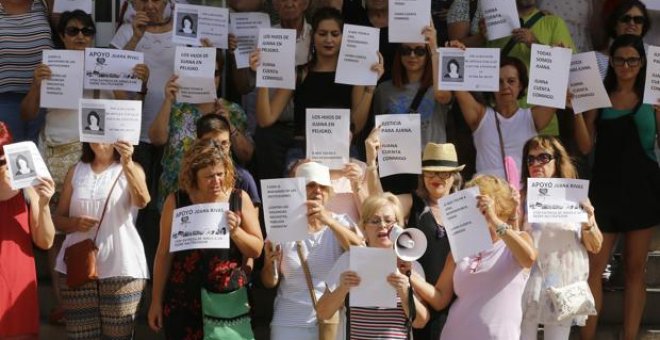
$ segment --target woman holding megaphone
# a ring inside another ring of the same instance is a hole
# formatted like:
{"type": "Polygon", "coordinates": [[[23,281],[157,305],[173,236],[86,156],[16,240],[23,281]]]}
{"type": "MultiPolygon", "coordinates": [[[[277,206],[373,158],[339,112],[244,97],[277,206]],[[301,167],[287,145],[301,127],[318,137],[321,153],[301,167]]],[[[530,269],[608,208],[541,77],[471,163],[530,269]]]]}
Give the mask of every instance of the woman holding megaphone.
{"type": "MultiPolygon", "coordinates": [[[[402,339],[410,338],[411,328],[422,328],[427,322],[429,317],[428,310],[422,301],[412,292],[409,279],[410,274],[423,278],[424,272],[420,264],[415,261],[404,261],[400,257],[397,261],[397,271],[387,276],[386,281],[397,291],[397,308],[363,307],[351,307],[346,310],[346,334],[345,338],[402,339]]],[[[369,247],[390,248],[394,246],[391,234],[401,228],[396,225],[402,224],[403,219],[398,198],[390,193],[371,196],[364,201],[362,208],[362,214],[359,224],[369,247]]],[[[348,270],[350,255],[346,253],[339,258],[330,272],[326,280],[327,289],[317,303],[317,314],[320,319],[328,319],[338,310],[345,305],[345,301],[351,289],[360,285],[360,273],[348,270]]],[[[399,237],[403,248],[413,248],[416,235],[412,234],[404,234],[399,237]]]]}

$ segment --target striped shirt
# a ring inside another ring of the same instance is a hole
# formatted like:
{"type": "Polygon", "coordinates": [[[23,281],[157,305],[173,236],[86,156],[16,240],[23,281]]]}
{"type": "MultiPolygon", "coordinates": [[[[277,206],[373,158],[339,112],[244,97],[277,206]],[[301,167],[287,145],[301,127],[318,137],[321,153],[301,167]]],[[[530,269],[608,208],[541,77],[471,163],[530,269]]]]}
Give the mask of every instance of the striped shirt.
{"type": "Polygon", "coordinates": [[[29,89],[32,80],[34,69],[42,62],[42,51],[53,48],[50,26],[48,20],[47,8],[42,0],[34,0],[30,11],[24,14],[14,15],[6,15],[4,8],[0,4],[0,52],[0,93],[15,92],[26,93],[29,89]]]}

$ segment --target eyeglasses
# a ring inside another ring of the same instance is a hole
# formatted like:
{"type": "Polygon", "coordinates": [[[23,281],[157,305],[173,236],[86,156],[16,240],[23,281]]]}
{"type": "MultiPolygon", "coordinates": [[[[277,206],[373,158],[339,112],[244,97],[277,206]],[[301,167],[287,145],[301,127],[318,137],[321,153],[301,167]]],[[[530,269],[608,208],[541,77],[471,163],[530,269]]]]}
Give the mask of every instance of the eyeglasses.
{"type": "Polygon", "coordinates": [[[615,66],[622,66],[625,64],[630,67],[635,67],[640,65],[642,58],[638,57],[625,58],[619,57],[613,57],[611,60],[612,65],[615,66]]]}
{"type": "Polygon", "coordinates": [[[380,226],[384,224],[387,228],[388,227],[396,223],[397,222],[396,219],[386,219],[374,218],[368,220],[367,223],[373,225],[380,226]]]}
{"type": "Polygon", "coordinates": [[[423,176],[428,179],[432,179],[432,178],[436,177],[442,180],[446,180],[450,178],[452,176],[452,172],[431,171],[423,171],[423,176]]]}
{"type": "Polygon", "coordinates": [[[527,158],[527,163],[530,167],[536,163],[541,164],[539,165],[544,165],[548,163],[555,158],[550,154],[548,153],[542,153],[536,156],[532,155],[528,155],[527,158]]]}
{"type": "Polygon", "coordinates": [[[412,48],[407,46],[401,46],[400,51],[402,56],[410,56],[412,52],[415,56],[421,57],[427,55],[427,51],[428,52],[426,48],[420,46],[412,48]]]}
{"type": "Polygon", "coordinates": [[[66,27],[64,31],[66,35],[70,37],[74,37],[78,35],[81,31],[83,35],[87,37],[94,36],[96,32],[94,28],[88,27],[83,28],[71,27],[66,27]]]}
{"type": "Polygon", "coordinates": [[[635,24],[639,25],[643,24],[646,18],[643,16],[637,16],[625,15],[621,17],[620,17],[618,21],[621,23],[630,23],[631,21],[635,24]]]}

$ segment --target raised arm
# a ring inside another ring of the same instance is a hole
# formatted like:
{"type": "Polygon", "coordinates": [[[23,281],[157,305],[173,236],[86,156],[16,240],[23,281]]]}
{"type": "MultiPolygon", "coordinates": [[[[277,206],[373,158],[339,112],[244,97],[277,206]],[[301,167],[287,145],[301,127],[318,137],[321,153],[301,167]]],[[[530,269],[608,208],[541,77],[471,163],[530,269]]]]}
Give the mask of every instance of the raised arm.
{"type": "Polygon", "coordinates": [[[228,45],[228,67],[235,91],[239,94],[243,95],[248,93],[254,89],[255,78],[253,73],[249,67],[238,70],[236,60],[235,51],[237,47],[237,39],[233,34],[229,34],[228,45]]]}
{"type": "Polygon", "coordinates": [[[464,91],[455,91],[454,95],[460,108],[464,118],[467,124],[472,131],[476,130],[484,116],[486,111],[486,106],[478,102],[474,96],[470,92],[464,91]]]}
{"type": "Polygon", "coordinates": [[[337,310],[339,310],[344,304],[345,299],[351,288],[359,286],[361,279],[355,271],[348,270],[341,273],[338,286],[332,291],[327,289],[317,303],[317,317],[322,320],[327,320],[331,318],[337,310]]]}
{"type": "Polygon", "coordinates": [[[40,106],[40,92],[42,81],[45,79],[50,79],[52,74],[49,66],[45,64],[40,64],[35,69],[30,89],[21,102],[20,111],[21,119],[26,121],[35,119],[38,114],[40,106]]]}
{"type": "Polygon", "coordinates": [[[425,281],[425,279],[414,272],[411,274],[411,281],[414,291],[418,294],[421,299],[427,303],[437,311],[441,310],[447,307],[451,301],[454,293],[453,286],[453,276],[456,266],[453,258],[450,253],[447,258],[442,272],[438,278],[435,287],[425,281]]]}
{"type": "MultiPolygon", "coordinates": [[[[437,41],[437,34],[432,22],[431,24],[423,29],[422,34],[424,35],[431,53],[430,55],[432,62],[433,91],[435,100],[439,103],[445,105],[449,104],[452,98],[452,91],[443,91],[439,90],[438,83],[439,55],[437,41]]],[[[447,46],[454,47],[464,46],[456,41],[451,42],[447,46]]]]}
{"type": "Polygon", "coordinates": [[[55,233],[55,230],[50,210],[49,203],[55,190],[55,186],[53,180],[48,178],[39,178],[39,183],[33,188],[26,189],[30,199],[30,231],[34,244],[43,249],[48,249],[52,246],[55,233]]]}
{"type": "MultiPolygon", "coordinates": [[[[257,88],[256,111],[257,121],[260,127],[267,127],[275,123],[280,116],[282,112],[293,96],[294,91],[287,89],[276,89],[272,97],[272,99],[268,88],[257,88]]],[[[250,69],[256,72],[257,69],[260,64],[260,54],[259,50],[255,50],[250,55],[250,69]]]]}
{"type": "Polygon", "coordinates": [[[539,131],[545,129],[552,120],[556,113],[556,109],[547,107],[539,106],[535,106],[531,108],[531,111],[535,126],[536,130],[539,131]]]}
{"type": "MultiPolygon", "coordinates": [[[[351,120],[355,127],[354,131],[354,135],[359,134],[365,126],[367,122],[373,99],[375,88],[377,86],[354,86],[352,90],[352,97],[351,120]]],[[[380,52],[378,52],[378,63],[372,65],[371,71],[377,73],[377,78],[380,79],[384,72],[384,59],[380,52]]]]}
{"type": "Polygon", "coordinates": [[[585,155],[591,152],[593,146],[596,133],[595,128],[595,121],[598,114],[597,109],[580,114],[576,114],[574,117],[574,137],[581,153],[585,155]]]}
{"type": "Polygon", "coordinates": [[[115,150],[120,154],[120,162],[127,181],[132,205],[140,209],[144,208],[150,202],[151,198],[147,187],[145,174],[141,166],[132,160],[134,148],[130,143],[123,141],[117,141],[114,145],[115,150]]]}
{"type": "Polygon", "coordinates": [[[156,116],[149,129],[148,134],[152,144],[157,145],[164,145],[167,141],[169,137],[169,123],[172,107],[175,102],[176,94],[179,88],[176,82],[178,75],[172,75],[166,84],[164,90],[165,98],[157,115],[156,116]]]}
{"type": "Polygon", "coordinates": [[[145,11],[137,11],[133,19],[132,24],[132,36],[128,42],[124,45],[122,49],[134,51],[142,38],[146,30],[147,26],[149,22],[149,18],[145,11]]]}

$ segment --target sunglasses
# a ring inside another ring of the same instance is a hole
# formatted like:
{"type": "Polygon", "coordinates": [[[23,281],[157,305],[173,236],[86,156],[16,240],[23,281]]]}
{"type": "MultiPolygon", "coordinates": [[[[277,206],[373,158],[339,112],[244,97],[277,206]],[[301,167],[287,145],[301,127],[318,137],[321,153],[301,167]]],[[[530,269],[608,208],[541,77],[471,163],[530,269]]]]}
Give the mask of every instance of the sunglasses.
{"type": "Polygon", "coordinates": [[[427,51],[426,47],[422,47],[420,46],[412,48],[407,46],[402,46],[400,49],[402,56],[410,56],[412,52],[415,56],[421,57],[427,55],[427,51]]]}
{"type": "Polygon", "coordinates": [[[88,27],[83,28],[71,27],[66,27],[64,31],[66,35],[70,37],[74,37],[81,33],[81,31],[84,36],[89,37],[94,36],[96,32],[94,28],[88,27]]]}
{"type": "Polygon", "coordinates": [[[626,64],[630,67],[635,67],[640,65],[641,63],[641,58],[639,57],[624,58],[620,57],[613,57],[611,60],[612,65],[615,66],[622,66],[626,64]]]}
{"type": "Polygon", "coordinates": [[[644,23],[645,19],[645,17],[643,16],[637,16],[625,15],[621,17],[620,17],[618,21],[621,23],[630,23],[631,21],[635,24],[636,24],[640,25],[644,23]]]}
{"type": "Polygon", "coordinates": [[[544,165],[548,163],[555,158],[550,154],[548,153],[542,153],[536,156],[532,155],[528,155],[526,160],[529,167],[537,163],[541,165],[544,165]]]}
{"type": "Polygon", "coordinates": [[[452,172],[429,171],[423,171],[423,176],[428,179],[432,179],[432,178],[436,177],[442,180],[446,180],[452,176],[452,172]]]}

